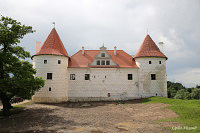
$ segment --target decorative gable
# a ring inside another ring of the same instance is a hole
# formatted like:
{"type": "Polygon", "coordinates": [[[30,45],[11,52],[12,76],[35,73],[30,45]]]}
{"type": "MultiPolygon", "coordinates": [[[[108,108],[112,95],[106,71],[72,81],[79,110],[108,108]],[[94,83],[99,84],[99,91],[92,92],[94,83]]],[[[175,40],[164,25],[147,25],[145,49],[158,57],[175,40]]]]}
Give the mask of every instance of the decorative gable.
{"type": "Polygon", "coordinates": [[[112,56],[109,54],[108,54],[106,46],[105,48],[103,44],[102,48],[101,46],[99,52],[94,58],[94,60],[87,66],[94,67],[92,66],[97,67],[99,66],[104,67],[108,67],[112,66],[116,67],[119,66],[119,65],[115,63],[112,59],[112,56]]]}

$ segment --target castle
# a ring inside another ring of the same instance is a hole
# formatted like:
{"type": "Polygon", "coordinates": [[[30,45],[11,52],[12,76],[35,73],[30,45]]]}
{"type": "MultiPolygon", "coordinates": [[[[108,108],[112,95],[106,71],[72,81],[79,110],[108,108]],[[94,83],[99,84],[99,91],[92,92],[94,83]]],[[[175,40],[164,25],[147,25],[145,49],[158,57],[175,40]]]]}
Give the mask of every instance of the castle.
{"type": "Polygon", "coordinates": [[[159,49],[149,35],[146,36],[141,46],[134,57],[122,50],[117,50],[116,46],[113,50],[109,50],[103,45],[99,50],[85,50],[84,47],[76,53],[70,57],[67,52],[55,28],[54,27],[41,48],[37,45],[37,52],[32,57],[33,67],[37,70],[36,76],[41,77],[46,80],[45,82],[45,86],[38,91],[31,99],[35,102],[59,102],[70,101],[74,102],[81,101],[101,101],[126,100],[144,98],[144,97],[159,96],[167,97],[167,88],[166,65],[167,58],[159,49]]]}

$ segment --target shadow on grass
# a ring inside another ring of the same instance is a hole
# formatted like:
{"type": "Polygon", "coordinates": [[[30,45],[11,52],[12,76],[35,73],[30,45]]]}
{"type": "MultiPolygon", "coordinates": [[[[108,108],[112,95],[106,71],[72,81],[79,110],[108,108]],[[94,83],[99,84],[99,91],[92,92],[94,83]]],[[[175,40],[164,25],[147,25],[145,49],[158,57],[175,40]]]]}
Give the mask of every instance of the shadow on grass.
{"type": "Polygon", "coordinates": [[[51,129],[51,127],[55,126],[59,129],[71,129],[73,125],[74,126],[79,125],[79,123],[77,123],[71,120],[67,120],[62,117],[57,116],[52,113],[53,111],[54,113],[55,109],[41,108],[29,108],[29,109],[19,107],[21,108],[14,108],[11,116],[7,117],[1,117],[0,120],[0,132],[3,133],[18,132],[16,133],[29,132],[54,132],[55,129],[51,129]]]}

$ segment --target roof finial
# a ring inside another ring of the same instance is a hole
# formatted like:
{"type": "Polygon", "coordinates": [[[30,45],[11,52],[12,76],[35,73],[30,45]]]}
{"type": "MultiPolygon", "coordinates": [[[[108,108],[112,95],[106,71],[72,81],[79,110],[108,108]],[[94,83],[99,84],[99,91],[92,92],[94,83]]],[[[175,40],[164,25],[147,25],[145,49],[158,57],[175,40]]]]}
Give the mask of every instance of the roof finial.
{"type": "Polygon", "coordinates": [[[54,29],[55,27],[55,22],[52,22],[54,29]]]}

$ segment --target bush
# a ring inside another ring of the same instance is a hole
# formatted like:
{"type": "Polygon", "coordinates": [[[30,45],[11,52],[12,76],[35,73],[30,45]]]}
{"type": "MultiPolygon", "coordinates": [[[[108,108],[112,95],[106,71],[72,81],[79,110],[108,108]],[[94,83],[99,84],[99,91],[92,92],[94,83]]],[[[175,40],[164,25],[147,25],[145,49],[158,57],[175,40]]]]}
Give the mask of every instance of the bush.
{"type": "Polygon", "coordinates": [[[190,94],[187,90],[183,89],[179,90],[178,90],[174,98],[177,99],[190,99],[190,94]]]}
{"type": "Polygon", "coordinates": [[[192,91],[190,95],[191,97],[191,99],[200,99],[200,88],[196,88],[192,89],[192,91]]]}

